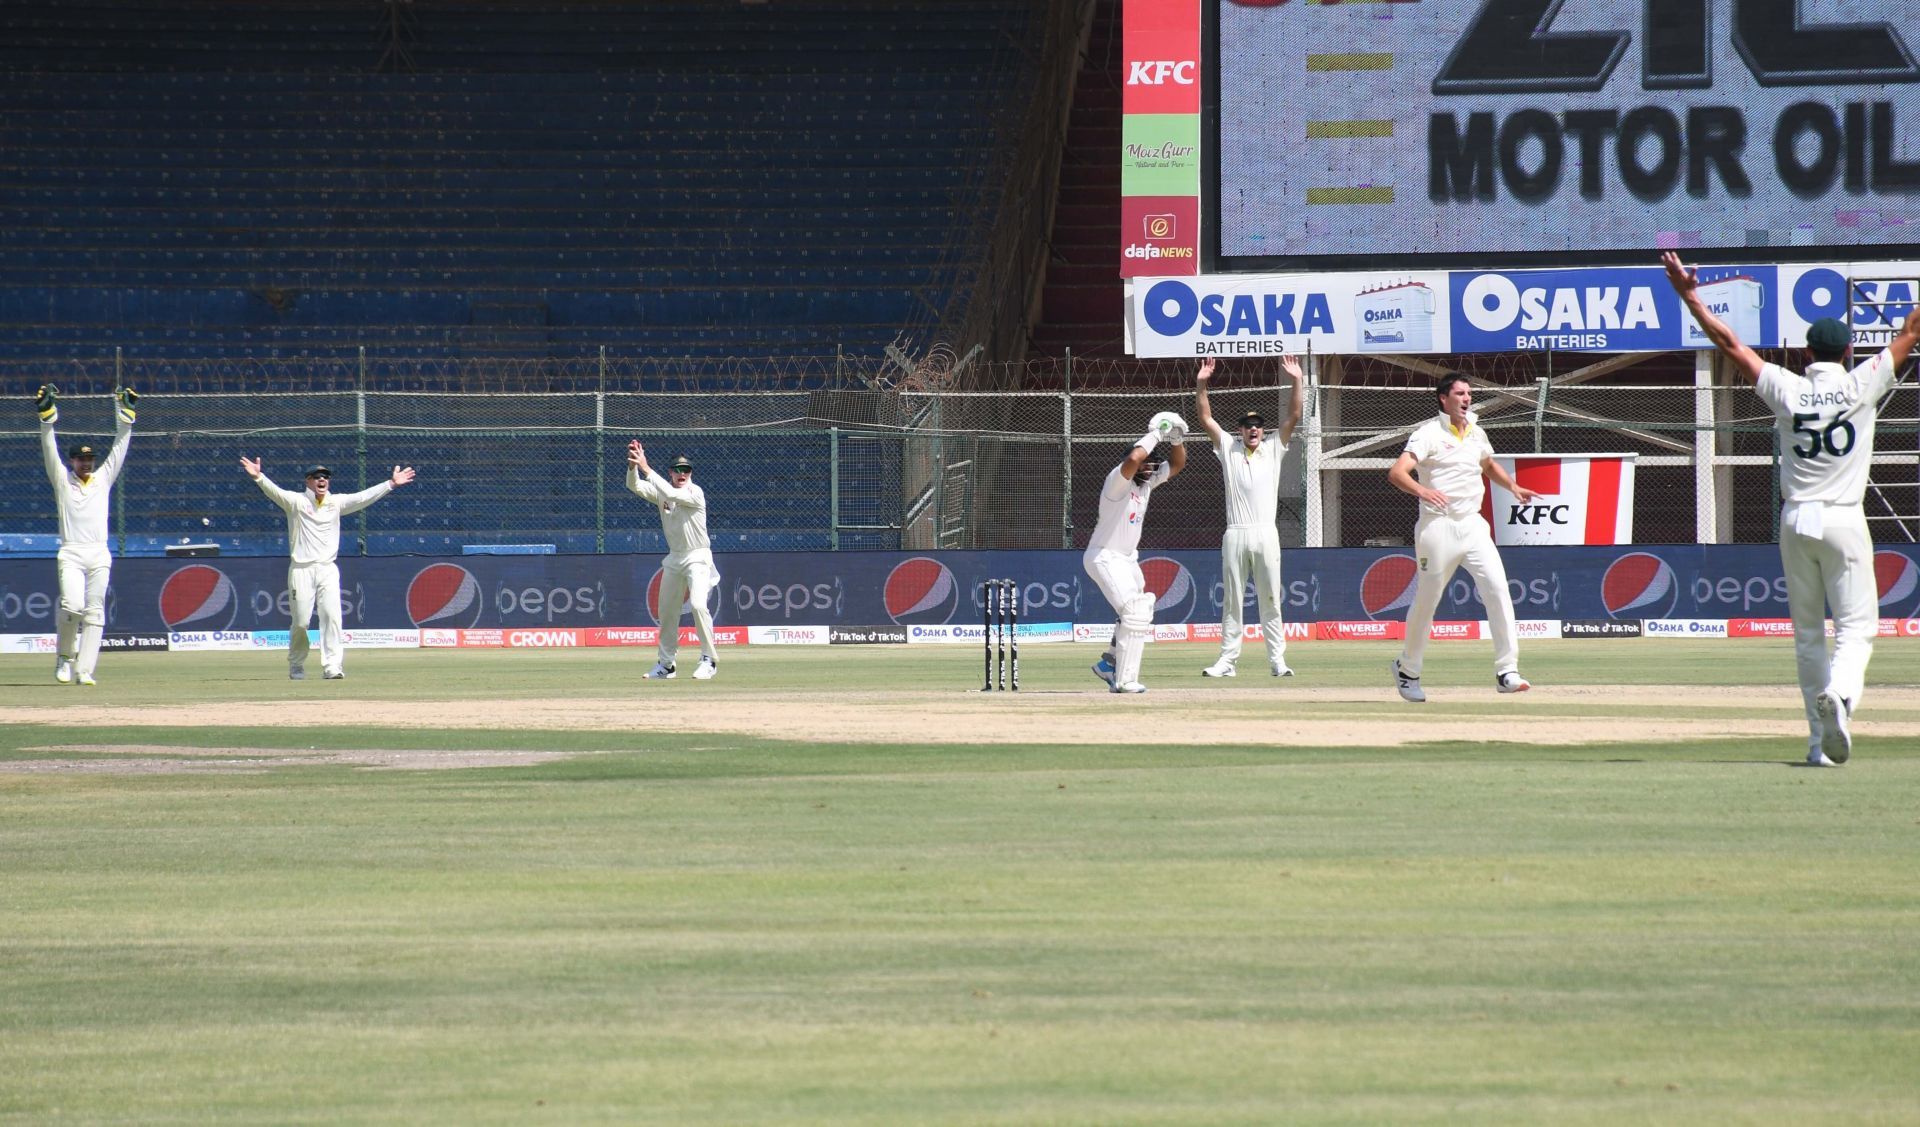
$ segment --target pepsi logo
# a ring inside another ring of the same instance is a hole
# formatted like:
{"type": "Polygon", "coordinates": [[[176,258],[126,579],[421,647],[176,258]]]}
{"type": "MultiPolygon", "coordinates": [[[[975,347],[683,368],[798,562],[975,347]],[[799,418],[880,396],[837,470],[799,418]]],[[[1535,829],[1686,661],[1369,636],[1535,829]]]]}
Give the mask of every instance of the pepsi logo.
{"type": "Polygon", "coordinates": [[[1911,557],[1893,551],[1877,551],[1873,559],[1874,568],[1880,607],[1897,611],[1914,606],[1916,591],[1920,591],[1920,566],[1911,557]]]}
{"type": "Polygon", "coordinates": [[[480,586],[475,576],[462,566],[449,563],[436,563],[420,570],[411,580],[406,593],[406,605],[411,620],[416,627],[472,627],[477,625],[485,605],[480,586]]]}
{"type": "Polygon", "coordinates": [[[904,625],[936,625],[950,622],[959,606],[960,586],[950,570],[937,560],[926,557],[912,557],[895,566],[886,579],[883,595],[885,609],[894,623],[904,625]]]}
{"type": "Polygon", "coordinates": [[[1601,584],[1602,601],[1609,617],[1637,619],[1672,617],[1678,601],[1680,585],[1671,566],[1657,555],[1636,552],[1622,556],[1614,561],[1604,573],[1601,584]]]}
{"type": "Polygon", "coordinates": [[[1173,623],[1191,622],[1197,601],[1197,586],[1189,570],[1177,561],[1168,557],[1153,557],[1141,560],[1140,565],[1148,592],[1155,596],[1154,618],[1158,621],[1173,623]]]}
{"type": "MultiPolygon", "coordinates": [[[[646,586],[645,607],[655,623],[660,624],[662,620],[659,607],[661,586],[664,570],[656,570],[646,586]]],[[[720,604],[720,585],[716,583],[707,591],[707,609],[710,619],[718,616],[720,604]]],[[[687,596],[683,596],[675,623],[691,621],[692,606],[687,596]]]]}
{"type": "Polygon", "coordinates": [[[1402,611],[1412,604],[1419,576],[1418,563],[1413,556],[1396,554],[1383,557],[1371,564],[1361,577],[1360,596],[1363,611],[1372,619],[1402,611]]]}
{"type": "Polygon", "coordinates": [[[169,631],[191,626],[200,630],[226,630],[235,622],[239,606],[236,588],[228,576],[218,569],[207,565],[196,564],[177,569],[163,582],[159,594],[160,617],[169,631]]]}

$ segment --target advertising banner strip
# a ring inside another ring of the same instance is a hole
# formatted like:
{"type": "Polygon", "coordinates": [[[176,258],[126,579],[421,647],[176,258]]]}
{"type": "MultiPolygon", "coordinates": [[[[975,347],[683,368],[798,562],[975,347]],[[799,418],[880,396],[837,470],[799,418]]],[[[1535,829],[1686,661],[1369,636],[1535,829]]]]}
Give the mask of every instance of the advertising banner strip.
{"type": "Polygon", "coordinates": [[[1126,84],[1123,88],[1121,164],[1123,227],[1120,277],[1152,273],[1188,276],[1198,273],[1201,128],[1201,95],[1204,75],[1201,53],[1201,0],[1129,0],[1121,9],[1126,84]]]}

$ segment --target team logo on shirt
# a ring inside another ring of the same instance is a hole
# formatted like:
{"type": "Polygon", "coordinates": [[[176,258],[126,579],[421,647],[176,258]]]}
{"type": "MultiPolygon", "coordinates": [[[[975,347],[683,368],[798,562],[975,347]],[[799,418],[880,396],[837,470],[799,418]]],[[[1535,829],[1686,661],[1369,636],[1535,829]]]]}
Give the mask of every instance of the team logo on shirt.
{"type": "Polygon", "coordinates": [[[939,561],[928,557],[913,557],[896,565],[889,574],[883,588],[884,607],[894,623],[904,625],[938,625],[950,622],[959,605],[960,585],[950,570],[939,561]]]}
{"type": "Polygon", "coordinates": [[[410,619],[416,627],[474,627],[486,607],[480,585],[475,576],[462,566],[443,562],[430,565],[418,571],[409,584],[406,594],[406,604],[410,619]]]}
{"type": "Polygon", "coordinates": [[[1880,607],[1897,612],[1914,608],[1916,590],[1920,590],[1920,566],[1909,556],[1894,551],[1877,551],[1873,560],[1880,607]]]}
{"type": "MultiPolygon", "coordinates": [[[[659,613],[660,590],[664,569],[654,572],[646,587],[645,608],[650,618],[657,626],[662,618],[659,613]]],[[[708,592],[707,607],[710,617],[717,620],[721,601],[721,584],[715,583],[708,592]]],[[[688,597],[683,598],[675,621],[691,623],[692,607],[688,597]]]]}
{"type": "Polygon", "coordinates": [[[1161,556],[1142,559],[1140,565],[1147,591],[1155,596],[1154,616],[1157,622],[1184,623],[1192,620],[1197,601],[1198,588],[1191,573],[1186,567],[1170,557],[1161,556]]]}
{"type": "Polygon", "coordinates": [[[159,594],[160,617],[170,631],[190,626],[200,630],[225,630],[235,622],[240,603],[234,583],[220,569],[195,563],[176,570],[163,582],[159,594]]]}
{"type": "Polygon", "coordinates": [[[1671,566],[1660,557],[1645,552],[1636,552],[1621,556],[1608,567],[1602,578],[1601,593],[1604,607],[1611,618],[1664,619],[1672,616],[1678,601],[1680,585],[1671,566]]]}
{"type": "Polygon", "coordinates": [[[1402,611],[1413,601],[1421,566],[1411,555],[1396,554],[1382,557],[1367,568],[1360,581],[1360,597],[1363,610],[1372,619],[1402,611]]]}

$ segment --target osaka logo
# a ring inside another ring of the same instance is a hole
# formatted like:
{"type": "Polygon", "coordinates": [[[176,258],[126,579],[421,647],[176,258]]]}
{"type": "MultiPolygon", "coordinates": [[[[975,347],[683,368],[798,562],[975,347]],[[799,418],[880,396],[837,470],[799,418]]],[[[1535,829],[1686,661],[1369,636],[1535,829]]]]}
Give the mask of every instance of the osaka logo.
{"type": "Polygon", "coordinates": [[[1910,557],[1894,551],[1877,551],[1873,560],[1880,606],[1898,612],[1904,608],[1910,610],[1914,607],[1916,591],[1920,589],[1920,566],[1910,557]]]}
{"type": "Polygon", "coordinates": [[[233,582],[219,569],[206,565],[195,564],[184,567],[174,572],[163,582],[159,594],[160,617],[170,631],[189,627],[200,630],[226,630],[235,622],[240,602],[233,582]]]}
{"type": "Polygon", "coordinates": [[[1637,552],[1621,556],[1608,567],[1601,581],[1601,594],[1604,607],[1610,617],[1638,619],[1671,617],[1677,605],[1680,585],[1671,566],[1659,556],[1637,552]]]}
{"type": "MultiPolygon", "coordinates": [[[[655,624],[663,624],[663,617],[659,611],[660,593],[663,570],[656,570],[646,586],[645,607],[655,624]]],[[[717,620],[721,598],[721,585],[717,582],[708,590],[707,607],[710,618],[717,620]]],[[[690,620],[692,609],[688,596],[683,598],[675,619],[676,623],[690,620]]],[[[691,595],[690,589],[686,595],[691,595]]]]}
{"type": "Polygon", "coordinates": [[[1192,620],[1197,601],[1197,586],[1189,570],[1173,558],[1163,556],[1143,559],[1140,563],[1147,591],[1155,596],[1154,616],[1156,621],[1170,623],[1185,623],[1192,620]]]}
{"type": "Polygon", "coordinates": [[[905,625],[936,625],[950,622],[959,605],[960,586],[950,570],[937,560],[927,557],[914,557],[897,564],[888,575],[883,588],[884,608],[894,623],[905,625]]]}
{"type": "Polygon", "coordinates": [[[1411,555],[1389,555],[1376,560],[1362,575],[1360,585],[1360,599],[1363,610],[1371,620],[1401,611],[1410,606],[1417,588],[1418,564],[1411,555]]]}
{"type": "Polygon", "coordinates": [[[435,563],[420,570],[412,579],[406,593],[406,603],[409,616],[415,627],[472,627],[477,625],[485,606],[480,585],[474,575],[462,566],[448,563],[435,563]]]}

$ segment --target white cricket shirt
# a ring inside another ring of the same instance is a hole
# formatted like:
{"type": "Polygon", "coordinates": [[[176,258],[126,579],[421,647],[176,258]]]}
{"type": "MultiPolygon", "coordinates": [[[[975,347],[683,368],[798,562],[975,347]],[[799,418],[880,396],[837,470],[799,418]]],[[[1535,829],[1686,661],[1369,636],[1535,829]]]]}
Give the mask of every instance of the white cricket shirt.
{"type": "Polygon", "coordinates": [[[323,499],[310,490],[296,492],[277,486],[263,473],[255,481],[265,495],[285,511],[287,518],[290,559],[293,564],[302,565],[334,562],[338,555],[341,519],[368,506],[391,492],[394,487],[390,479],[368,489],[352,494],[329,494],[323,499]]]}
{"type": "MultiPolygon", "coordinates": [[[[1484,459],[1493,456],[1493,448],[1470,414],[1462,431],[1456,431],[1443,412],[1415,430],[1408,439],[1405,450],[1415,457],[1421,483],[1444,494],[1448,500],[1444,511],[1447,516],[1461,518],[1479,513],[1485,489],[1482,466],[1484,459]]],[[[1422,516],[1440,512],[1421,502],[1422,516]]]]}
{"type": "Polygon", "coordinates": [[[123,465],[129,444],[132,427],[126,420],[117,418],[116,439],[106,458],[97,462],[95,472],[83,483],[60,456],[54,426],[50,423],[41,423],[41,438],[46,472],[53,489],[61,547],[104,544],[109,541],[110,491],[123,465]]]}
{"type": "Polygon", "coordinates": [[[1144,484],[1136,485],[1128,478],[1121,476],[1121,466],[1117,465],[1109,472],[1102,486],[1097,523],[1088,543],[1087,552],[1110,551],[1128,555],[1136,555],[1143,522],[1152,490],[1171,476],[1171,462],[1162,462],[1144,484]]]}
{"type": "Polygon", "coordinates": [[[1226,524],[1231,527],[1271,527],[1276,525],[1281,473],[1286,446],[1264,434],[1258,449],[1249,451],[1240,436],[1223,431],[1222,440],[1213,447],[1222,465],[1225,494],[1226,524]]]}
{"type": "Polygon", "coordinates": [[[677,489],[655,472],[650,471],[643,482],[637,467],[628,466],[627,489],[659,507],[663,531],[672,557],[686,561],[701,552],[711,559],[710,540],[707,527],[707,508],[703,490],[691,481],[685,486],[677,489]]]}
{"type": "Polygon", "coordinates": [[[1891,386],[1896,372],[1889,352],[1885,350],[1849,371],[1834,362],[1814,362],[1801,377],[1775,364],[1764,365],[1754,389],[1776,414],[1779,440],[1781,493],[1784,504],[1811,502],[1839,505],[1860,505],[1868,482],[1879,404],[1891,386]]]}

